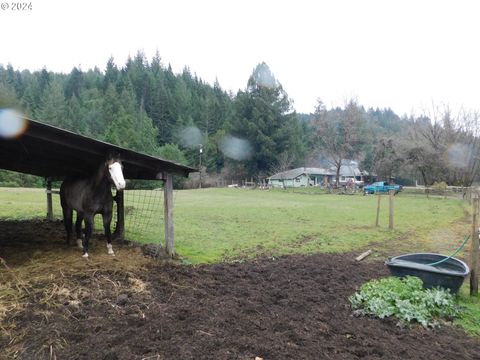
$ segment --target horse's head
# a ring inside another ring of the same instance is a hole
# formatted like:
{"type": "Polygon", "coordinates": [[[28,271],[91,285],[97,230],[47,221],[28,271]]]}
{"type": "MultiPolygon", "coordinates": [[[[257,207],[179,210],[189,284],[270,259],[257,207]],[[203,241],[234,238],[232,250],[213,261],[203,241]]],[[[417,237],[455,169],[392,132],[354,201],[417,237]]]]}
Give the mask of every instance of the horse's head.
{"type": "Polygon", "coordinates": [[[110,177],[114,184],[117,190],[121,190],[125,189],[126,185],[125,179],[124,178],[122,169],[123,167],[120,161],[121,160],[114,159],[110,159],[112,160],[107,161],[108,170],[110,175],[110,177]]]}

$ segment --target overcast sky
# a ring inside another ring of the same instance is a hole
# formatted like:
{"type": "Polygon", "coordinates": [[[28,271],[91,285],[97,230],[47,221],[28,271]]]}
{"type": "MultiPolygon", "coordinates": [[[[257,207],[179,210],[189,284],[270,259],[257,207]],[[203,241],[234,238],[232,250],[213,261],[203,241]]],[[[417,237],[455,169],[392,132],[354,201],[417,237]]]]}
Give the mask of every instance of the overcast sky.
{"type": "MultiPolygon", "coordinates": [[[[154,1],[84,0],[80,1],[50,0],[31,0],[33,10],[25,11],[0,10],[0,64],[11,64],[17,69],[39,70],[43,67],[53,71],[69,72],[75,66],[85,70],[97,66],[104,71],[108,57],[113,56],[117,65],[123,66],[128,56],[134,56],[139,49],[150,59],[158,49],[164,65],[171,64],[175,72],[180,72],[185,66],[212,85],[216,77],[225,90],[245,89],[248,78],[257,64],[265,61],[291,98],[298,112],[313,112],[318,97],[330,107],[343,104],[345,98],[356,97],[365,107],[390,107],[400,115],[420,112],[433,104],[448,104],[455,109],[461,105],[471,110],[480,109],[479,95],[480,77],[480,24],[479,17],[480,1],[404,0],[400,1],[378,0],[285,1],[277,0],[160,0],[154,1]]],[[[0,0],[1,4],[13,4],[8,0],[0,0]]]]}

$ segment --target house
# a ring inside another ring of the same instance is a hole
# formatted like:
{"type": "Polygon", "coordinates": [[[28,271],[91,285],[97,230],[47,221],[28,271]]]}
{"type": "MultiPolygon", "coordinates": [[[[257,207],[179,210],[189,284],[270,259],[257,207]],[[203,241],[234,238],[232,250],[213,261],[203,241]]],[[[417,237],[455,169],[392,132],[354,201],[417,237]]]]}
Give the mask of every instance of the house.
{"type": "MultiPolygon", "coordinates": [[[[302,167],[275,174],[268,178],[268,184],[273,187],[296,187],[319,186],[323,186],[334,183],[336,179],[336,167],[324,168],[314,168],[302,167]]],[[[340,175],[339,184],[344,185],[353,181],[358,186],[362,187],[368,177],[368,172],[359,170],[357,162],[348,160],[343,163],[340,169],[340,175]]]]}
{"type": "MultiPolygon", "coordinates": [[[[356,185],[362,187],[368,179],[370,174],[366,171],[361,171],[358,167],[358,163],[355,161],[348,160],[343,162],[340,168],[340,175],[339,184],[344,185],[348,183],[353,181],[356,185]]],[[[335,173],[337,168],[333,167],[329,169],[335,173]]],[[[334,178],[335,180],[335,175],[334,178]]]]}
{"type": "Polygon", "coordinates": [[[330,170],[322,168],[310,168],[302,167],[278,173],[268,178],[268,184],[273,187],[298,187],[317,186],[321,186],[332,181],[336,174],[330,170]]]}

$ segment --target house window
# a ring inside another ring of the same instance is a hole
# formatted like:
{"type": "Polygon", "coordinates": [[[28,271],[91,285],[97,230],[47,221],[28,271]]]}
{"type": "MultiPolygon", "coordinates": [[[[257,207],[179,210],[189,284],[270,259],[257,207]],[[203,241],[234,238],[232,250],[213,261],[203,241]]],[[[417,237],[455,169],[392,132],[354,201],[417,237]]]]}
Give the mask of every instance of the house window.
{"type": "Polygon", "coordinates": [[[295,178],[296,183],[297,182],[300,182],[301,181],[300,178],[295,178]]]}

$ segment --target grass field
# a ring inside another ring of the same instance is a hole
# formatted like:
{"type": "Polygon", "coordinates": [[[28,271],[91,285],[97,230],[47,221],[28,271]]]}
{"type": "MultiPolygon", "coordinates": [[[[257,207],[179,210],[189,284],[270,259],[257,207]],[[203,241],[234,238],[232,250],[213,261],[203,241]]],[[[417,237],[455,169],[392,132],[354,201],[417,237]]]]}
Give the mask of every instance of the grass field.
{"type": "MultiPolygon", "coordinates": [[[[468,210],[464,202],[439,198],[409,197],[395,196],[394,231],[388,229],[388,196],[382,197],[380,223],[378,228],[374,227],[377,204],[377,196],[310,195],[288,192],[233,189],[175,190],[174,197],[175,244],[178,253],[188,263],[210,263],[227,259],[248,258],[260,255],[274,256],[284,254],[322,252],[342,252],[361,249],[372,243],[379,249],[401,251],[421,250],[447,252],[456,247],[470,229],[465,217],[468,210]]],[[[125,195],[127,239],[143,242],[157,242],[163,240],[163,206],[162,191],[157,191],[153,200],[147,197],[149,192],[135,190],[125,195]]],[[[22,189],[0,188],[0,219],[26,219],[44,217],[46,213],[46,195],[42,189],[22,189]]],[[[54,195],[54,213],[57,218],[62,218],[58,195],[54,195]]],[[[99,229],[101,222],[96,220],[99,229]]]]}
{"type": "MultiPolygon", "coordinates": [[[[281,190],[271,191],[236,189],[203,189],[195,190],[174,191],[175,244],[177,252],[185,263],[211,263],[226,260],[239,260],[261,256],[274,256],[297,253],[362,251],[368,248],[375,250],[372,258],[383,258],[407,252],[426,251],[452,253],[471,230],[468,205],[463,201],[439,198],[411,197],[395,196],[395,209],[394,230],[388,230],[388,196],[382,197],[380,227],[374,227],[377,203],[377,196],[322,195],[286,192],[281,190]]],[[[148,192],[136,191],[125,195],[127,237],[132,240],[147,242],[163,241],[163,205],[162,192],[157,190],[155,200],[148,199],[148,192]],[[148,208],[141,208],[140,203],[148,208]]],[[[15,220],[46,217],[46,196],[44,190],[0,188],[0,218],[15,220]]],[[[460,323],[471,333],[480,334],[480,302],[478,298],[468,298],[468,284],[462,288],[461,304],[468,310],[460,323]]],[[[54,195],[54,212],[56,217],[61,218],[61,212],[58,196],[54,195]]],[[[462,252],[459,256],[465,258],[466,254],[462,252]]]]}
{"type": "Polygon", "coordinates": [[[200,191],[181,191],[177,193],[175,205],[176,242],[179,253],[194,262],[213,262],[225,258],[248,257],[260,254],[273,255],[293,253],[326,252],[342,252],[362,248],[372,242],[388,246],[388,242],[397,242],[401,239],[401,247],[420,248],[450,247],[452,243],[462,239],[456,234],[463,231],[461,221],[465,214],[465,206],[461,201],[435,199],[395,197],[395,231],[388,230],[388,197],[383,197],[380,221],[380,227],[374,228],[377,202],[377,197],[326,195],[307,195],[277,191],[263,191],[232,189],[207,189],[200,191]]]}

